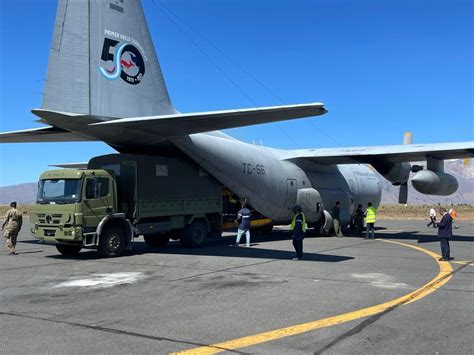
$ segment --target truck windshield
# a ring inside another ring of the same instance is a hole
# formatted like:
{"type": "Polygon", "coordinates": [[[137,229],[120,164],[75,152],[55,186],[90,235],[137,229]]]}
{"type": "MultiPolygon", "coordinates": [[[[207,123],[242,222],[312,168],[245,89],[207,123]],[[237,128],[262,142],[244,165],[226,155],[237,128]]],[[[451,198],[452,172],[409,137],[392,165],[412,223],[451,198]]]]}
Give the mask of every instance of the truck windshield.
{"type": "Polygon", "coordinates": [[[48,203],[74,203],[80,200],[81,179],[48,179],[46,180],[40,180],[38,188],[37,203],[43,204],[48,203]]]}

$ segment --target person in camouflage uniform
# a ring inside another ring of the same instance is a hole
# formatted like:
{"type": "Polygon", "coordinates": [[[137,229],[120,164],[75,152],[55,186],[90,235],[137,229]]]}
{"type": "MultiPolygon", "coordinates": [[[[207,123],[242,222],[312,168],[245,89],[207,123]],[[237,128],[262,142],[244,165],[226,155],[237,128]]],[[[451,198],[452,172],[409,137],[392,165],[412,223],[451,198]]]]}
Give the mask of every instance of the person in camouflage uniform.
{"type": "Polygon", "coordinates": [[[3,233],[5,238],[5,242],[7,247],[10,251],[9,255],[17,255],[16,251],[16,247],[17,237],[20,230],[22,226],[22,216],[21,212],[16,209],[17,205],[15,201],[10,204],[10,208],[5,215],[5,220],[2,226],[3,233]]]}

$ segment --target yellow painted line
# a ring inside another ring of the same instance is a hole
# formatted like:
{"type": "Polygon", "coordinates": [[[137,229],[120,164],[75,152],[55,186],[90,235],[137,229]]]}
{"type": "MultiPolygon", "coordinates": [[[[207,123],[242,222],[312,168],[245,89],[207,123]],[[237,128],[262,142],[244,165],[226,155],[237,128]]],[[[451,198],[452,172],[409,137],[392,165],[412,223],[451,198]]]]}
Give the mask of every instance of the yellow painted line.
{"type": "Polygon", "coordinates": [[[426,253],[435,259],[439,266],[439,274],[429,282],[416,290],[404,296],[387,302],[362,309],[306,323],[291,326],[257,334],[223,342],[191,349],[172,354],[213,354],[225,351],[243,348],[302,333],[347,322],[358,319],[374,315],[395,307],[403,305],[419,300],[433,292],[445,284],[451,279],[453,270],[449,262],[438,261],[439,255],[426,249],[414,245],[393,241],[381,240],[385,242],[401,245],[407,247],[426,253]]]}

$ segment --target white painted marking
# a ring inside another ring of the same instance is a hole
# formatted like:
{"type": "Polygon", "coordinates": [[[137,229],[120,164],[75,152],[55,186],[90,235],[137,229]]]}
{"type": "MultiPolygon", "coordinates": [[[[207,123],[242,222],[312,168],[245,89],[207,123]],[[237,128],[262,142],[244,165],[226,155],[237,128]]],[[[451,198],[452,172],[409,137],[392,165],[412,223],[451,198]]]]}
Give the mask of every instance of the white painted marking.
{"type": "Polygon", "coordinates": [[[98,274],[88,278],[80,279],[72,279],[68,281],[58,284],[52,288],[76,287],[97,288],[106,288],[113,287],[119,285],[126,284],[130,284],[146,278],[144,274],[140,272],[124,272],[120,273],[98,274]]]}
{"type": "Polygon", "coordinates": [[[356,273],[352,273],[352,277],[369,281],[371,285],[375,287],[389,289],[404,288],[408,288],[411,286],[405,283],[393,282],[397,279],[392,276],[384,274],[378,273],[366,273],[362,274],[356,273]]]}

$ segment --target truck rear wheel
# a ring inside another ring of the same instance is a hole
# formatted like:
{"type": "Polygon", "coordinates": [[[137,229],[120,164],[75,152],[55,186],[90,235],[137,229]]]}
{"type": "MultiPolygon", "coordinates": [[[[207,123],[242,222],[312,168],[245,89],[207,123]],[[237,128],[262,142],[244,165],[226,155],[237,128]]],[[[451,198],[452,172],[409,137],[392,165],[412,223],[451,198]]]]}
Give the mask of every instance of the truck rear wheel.
{"type": "Polygon", "coordinates": [[[191,224],[186,226],[183,237],[182,236],[180,240],[183,246],[196,248],[197,247],[201,247],[205,242],[207,235],[207,226],[205,222],[198,220],[194,220],[191,224]]]}
{"type": "Polygon", "coordinates": [[[112,257],[119,256],[124,252],[126,242],[125,238],[125,234],[120,226],[116,225],[111,226],[106,228],[101,234],[99,239],[98,252],[100,256],[105,257],[112,257]]]}
{"type": "Polygon", "coordinates": [[[80,251],[82,247],[79,245],[72,245],[56,244],[56,247],[59,252],[63,255],[68,256],[72,256],[77,255],[80,251]]]}
{"type": "Polygon", "coordinates": [[[144,235],[144,240],[147,246],[152,247],[166,247],[168,244],[170,240],[170,236],[162,234],[150,234],[148,235],[144,235]]]}

